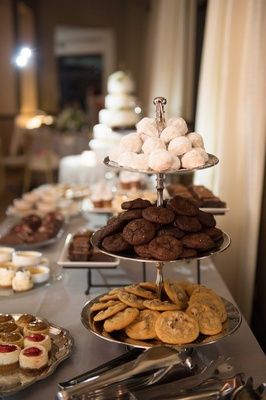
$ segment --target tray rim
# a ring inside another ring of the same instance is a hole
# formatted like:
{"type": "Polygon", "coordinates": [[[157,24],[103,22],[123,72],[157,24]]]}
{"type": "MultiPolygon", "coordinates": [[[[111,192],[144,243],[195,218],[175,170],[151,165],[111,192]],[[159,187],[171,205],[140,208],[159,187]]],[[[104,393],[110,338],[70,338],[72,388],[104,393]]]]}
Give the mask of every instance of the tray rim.
{"type": "MultiPolygon", "coordinates": [[[[237,324],[233,328],[232,330],[225,335],[221,337],[217,337],[217,338],[207,342],[195,343],[190,343],[182,345],[160,344],[167,346],[174,347],[183,351],[183,350],[202,347],[219,342],[227,337],[232,335],[241,325],[242,321],[242,315],[237,306],[228,300],[220,296],[226,306],[233,307],[234,311],[237,312],[238,320],[237,324]]],[[[82,309],[81,314],[81,321],[84,327],[90,332],[96,336],[109,342],[114,343],[120,344],[131,347],[138,348],[146,349],[152,346],[145,346],[124,342],[113,338],[109,338],[103,335],[96,331],[91,328],[89,319],[86,319],[85,316],[86,312],[88,314],[87,308],[99,300],[99,298],[108,293],[107,292],[97,296],[86,302],[82,309]]]]}
{"type": "Polygon", "coordinates": [[[65,240],[64,245],[61,251],[57,264],[63,267],[68,268],[76,268],[80,267],[85,268],[96,268],[100,269],[101,267],[104,268],[113,268],[117,267],[120,263],[120,261],[118,257],[111,256],[114,258],[114,261],[105,261],[101,262],[95,261],[77,261],[73,262],[73,261],[66,260],[66,256],[69,244],[73,236],[73,234],[69,233],[68,234],[65,240]]]}
{"type": "MultiPolygon", "coordinates": [[[[68,345],[66,353],[60,359],[58,358],[50,365],[46,373],[44,373],[38,376],[33,377],[33,380],[25,383],[16,388],[9,388],[5,390],[0,390],[0,396],[8,396],[19,392],[39,381],[43,380],[52,375],[60,363],[61,363],[72,355],[74,348],[74,340],[68,329],[59,326],[49,321],[45,318],[40,318],[42,317],[34,316],[39,320],[46,322],[51,327],[60,331],[60,336],[62,333],[66,336],[68,345]]],[[[21,313],[10,313],[14,318],[24,314],[21,313]]]]}
{"type": "Polygon", "coordinates": [[[204,253],[202,256],[190,258],[179,258],[181,259],[162,261],[164,260],[154,260],[137,258],[129,257],[122,255],[111,253],[102,249],[101,247],[97,246],[94,240],[95,233],[92,235],[91,240],[92,245],[99,251],[107,255],[121,259],[131,261],[150,263],[177,263],[182,261],[182,262],[186,261],[187,262],[195,260],[202,260],[216,254],[222,253],[224,251],[229,247],[231,243],[231,239],[229,235],[225,232],[223,230],[223,235],[224,241],[222,245],[219,249],[215,251],[211,251],[207,253],[204,253]],[[224,242],[227,241],[226,243],[224,242]]]}
{"type": "Polygon", "coordinates": [[[151,175],[155,175],[160,174],[164,175],[171,174],[182,174],[191,172],[208,168],[212,167],[219,163],[219,159],[214,155],[210,153],[207,153],[209,157],[209,159],[203,166],[194,168],[192,169],[187,169],[181,168],[178,170],[170,170],[166,171],[158,172],[151,170],[142,170],[136,169],[129,167],[125,167],[118,164],[117,162],[110,160],[109,156],[105,157],[103,161],[104,164],[109,167],[112,168],[124,170],[132,172],[136,172],[151,175]]]}

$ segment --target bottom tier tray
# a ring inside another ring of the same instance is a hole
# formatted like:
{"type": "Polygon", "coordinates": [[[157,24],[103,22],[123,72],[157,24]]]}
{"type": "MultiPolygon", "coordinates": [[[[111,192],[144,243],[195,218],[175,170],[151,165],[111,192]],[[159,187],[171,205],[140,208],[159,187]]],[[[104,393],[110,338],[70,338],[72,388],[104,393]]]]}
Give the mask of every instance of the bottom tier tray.
{"type": "MultiPolygon", "coordinates": [[[[93,304],[99,302],[99,299],[104,295],[102,294],[87,302],[84,306],[81,313],[81,320],[85,328],[90,332],[101,338],[110,342],[117,343],[136,348],[142,348],[144,349],[158,345],[168,345],[158,340],[143,341],[129,340],[120,332],[112,332],[112,334],[103,334],[102,323],[93,321],[92,317],[91,308],[93,304]]],[[[196,348],[214,343],[215,343],[232,334],[238,329],[241,323],[242,319],[241,315],[237,307],[227,300],[222,297],[227,313],[228,319],[223,325],[222,332],[216,335],[211,336],[207,336],[200,334],[198,338],[194,342],[182,345],[169,345],[169,346],[178,348],[182,351],[191,348],[196,348]]]]}
{"type": "Polygon", "coordinates": [[[149,263],[165,262],[169,262],[173,263],[174,262],[183,261],[200,260],[222,252],[226,250],[230,245],[231,241],[230,237],[227,233],[223,232],[223,240],[220,246],[218,246],[213,249],[208,251],[202,252],[196,257],[190,258],[180,258],[173,260],[168,261],[162,260],[143,259],[132,253],[131,254],[125,253],[112,253],[105,250],[100,246],[99,246],[95,237],[95,233],[93,236],[92,234],[91,242],[95,249],[99,250],[101,252],[110,256],[117,257],[120,259],[149,263]]]}

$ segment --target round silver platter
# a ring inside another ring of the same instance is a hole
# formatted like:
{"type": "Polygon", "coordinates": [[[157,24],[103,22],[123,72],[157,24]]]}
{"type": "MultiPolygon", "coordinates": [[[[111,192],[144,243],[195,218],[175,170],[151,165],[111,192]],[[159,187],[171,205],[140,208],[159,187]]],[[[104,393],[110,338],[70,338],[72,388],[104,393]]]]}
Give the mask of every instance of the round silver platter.
{"type": "MultiPolygon", "coordinates": [[[[200,335],[197,340],[191,343],[182,345],[176,346],[171,345],[171,347],[175,347],[183,351],[184,350],[190,348],[196,348],[214,343],[215,343],[232,334],[238,329],[241,323],[242,319],[241,315],[237,307],[227,300],[223,298],[222,299],[225,305],[228,317],[227,321],[223,325],[222,332],[216,335],[210,336],[200,335]]],[[[101,338],[110,342],[117,343],[136,348],[141,348],[145,349],[162,343],[153,343],[148,341],[147,344],[143,341],[136,341],[136,343],[130,343],[125,341],[122,334],[118,333],[103,335],[102,330],[102,323],[95,323],[92,317],[93,315],[90,311],[91,306],[95,303],[99,302],[99,299],[104,295],[102,294],[87,302],[84,306],[81,313],[81,320],[85,328],[92,333],[101,338]]]]}
{"type": "Polygon", "coordinates": [[[170,169],[166,171],[159,172],[151,170],[146,170],[136,169],[128,167],[120,166],[117,162],[110,160],[108,156],[104,158],[104,164],[112,168],[129,171],[132,172],[137,172],[152,175],[160,173],[163,174],[178,174],[187,173],[198,170],[205,169],[211,167],[215,165],[219,162],[219,159],[215,156],[211,154],[208,153],[208,160],[203,166],[191,169],[187,169],[181,168],[177,170],[174,170],[170,169]]]}
{"type": "Polygon", "coordinates": [[[105,250],[97,245],[97,241],[95,238],[95,234],[92,235],[91,240],[92,245],[98,250],[103,253],[107,255],[121,259],[122,259],[139,262],[152,263],[158,263],[158,261],[162,262],[171,263],[176,263],[180,261],[186,261],[199,260],[204,259],[213,255],[216,254],[220,253],[224,251],[230,246],[231,240],[228,234],[224,232],[223,233],[223,242],[220,247],[210,251],[201,253],[201,254],[196,257],[190,258],[182,258],[174,260],[169,261],[165,261],[146,259],[138,258],[137,256],[135,257],[131,256],[133,255],[128,255],[125,253],[111,253],[105,250]]]}
{"type": "MultiPolygon", "coordinates": [[[[51,355],[49,358],[49,363],[46,369],[42,371],[39,375],[35,376],[24,375],[20,370],[14,371],[15,372],[4,377],[5,379],[0,380],[0,397],[10,395],[18,392],[33,384],[38,381],[46,378],[52,374],[60,363],[66,359],[70,356],[73,350],[74,341],[68,330],[57,326],[51,323],[43,318],[36,317],[36,319],[46,322],[49,326],[49,331],[48,333],[52,340],[52,344],[51,355]]],[[[16,322],[16,320],[23,314],[12,314],[16,322]]]]}

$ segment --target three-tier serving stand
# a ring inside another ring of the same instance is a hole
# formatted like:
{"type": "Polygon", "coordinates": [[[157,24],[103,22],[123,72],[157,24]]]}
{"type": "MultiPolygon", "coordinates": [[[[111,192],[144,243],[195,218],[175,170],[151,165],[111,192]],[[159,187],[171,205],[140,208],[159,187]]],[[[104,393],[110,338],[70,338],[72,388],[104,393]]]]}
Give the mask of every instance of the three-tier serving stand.
{"type": "MultiPolygon", "coordinates": [[[[103,160],[106,166],[119,170],[124,170],[152,175],[156,175],[157,207],[163,206],[164,200],[163,194],[166,175],[171,174],[182,174],[191,172],[197,170],[212,167],[219,162],[218,158],[212,154],[208,154],[208,160],[203,166],[193,169],[168,170],[164,172],[158,173],[154,171],[138,170],[128,167],[122,167],[107,157],[103,160]]],[[[137,257],[133,258],[125,254],[116,254],[108,252],[99,246],[94,236],[92,236],[91,242],[97,250],[108,255],[122,259],[135,262],[156,265],[156,279],[157,293],[160,298],[163,285],[163,269],[166,262],[157,260],[143,259],[137,257]]],[[[234,332],[239,326],[241,322],[241,316],[237,308],[231,303],[224,299],[228,315],[228,324],[222,335],[218,335],[209,340],[204,343],[193,343],[180,347],[187,348],[196,347],[200,345],[213,343],[234,332]]],[[[197,283],[201,283],[201,260],[218,253],[222,252],[228,248],[231,242],[229,235],[223,232],[223,242],[219,248],[214,250],[203,253],[196,257],[167,261],[167,263],[172,263],[196,261],[197,271],[197,283]]],[[[98,301],[101,296],[98,296],[84,305],[81,316],[82,321],[85,327],[90,331],[106,340],[125,344],[124,342],[104,336],[97,330],[92,322],[88,317],[90,313],[90,308],[92,304],[98,301]]],[[[156,116],[155,121],[159,135],[166,126],[164,107],[167,101],[162,97],[156,97],[153,102],[155,106],[156,116]]],[[[132,347],[144,347],[140,345],[132,345],[132,347]]]]}

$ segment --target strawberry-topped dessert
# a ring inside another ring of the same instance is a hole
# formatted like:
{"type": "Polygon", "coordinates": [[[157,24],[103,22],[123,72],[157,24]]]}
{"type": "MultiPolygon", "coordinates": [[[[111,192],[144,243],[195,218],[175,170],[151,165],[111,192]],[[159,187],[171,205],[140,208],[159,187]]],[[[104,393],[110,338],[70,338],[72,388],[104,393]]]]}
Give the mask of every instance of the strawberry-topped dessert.
{"type": "Polygon", "coordinates": [[[51,350],[51,338],[46,334],[36,333],[32,333],[32,334],[25,336],[24,341],[24,347],[33,346],[36,344],[42,345],[47,351],[49,353],[51,350]]]}
{"type": "Polygon", "coordinates": [[[13,344],[0,344],[0,373],[4,374],[13,372],[14,371],[18,368],[19,364],[19,359],[20,349],[17,345],[13,344]]]}
{"type": "Polygon", "coordinates": [[[21,369],[25,372],[35,373],[36,372],[38,373],[42,371],[47,366],[48,362],[48,353],[44,346],[37,344],[33,344],[35,345],[28,346],[23,349],[20,353],[19,358],[19,364],[21,369]]]}

